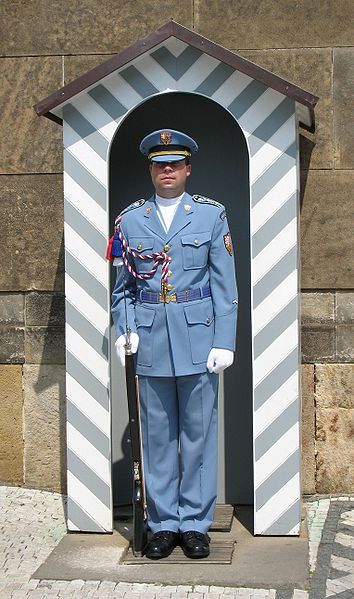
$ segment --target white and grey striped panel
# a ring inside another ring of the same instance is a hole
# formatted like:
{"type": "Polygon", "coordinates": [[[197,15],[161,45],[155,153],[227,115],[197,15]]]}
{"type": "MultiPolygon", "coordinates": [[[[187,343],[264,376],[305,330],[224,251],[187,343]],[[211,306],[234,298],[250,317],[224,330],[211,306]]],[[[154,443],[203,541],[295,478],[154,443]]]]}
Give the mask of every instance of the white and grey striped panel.
{"type": "Polygon", "coordinates": [[[65,271],[66,310],[67,414],[68,478],[68,529],[100,532],[112,530],[111,472],[110,446],[110,412],[108,386],[108,279],[107,266],[104,258],[108,231],[107,223],[106,176],[105,156],[102,142],[95,130],[71,104],[64,107],[64,163],[65,271]]]}

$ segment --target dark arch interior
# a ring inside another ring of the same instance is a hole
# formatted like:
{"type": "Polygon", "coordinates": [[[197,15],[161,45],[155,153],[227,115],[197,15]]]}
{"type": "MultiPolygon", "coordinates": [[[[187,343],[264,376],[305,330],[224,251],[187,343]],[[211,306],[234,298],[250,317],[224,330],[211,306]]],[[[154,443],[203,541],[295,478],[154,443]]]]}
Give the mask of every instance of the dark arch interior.
{"type": "MultiPolygon", "coordinates": [[[[184,131],[197,141],[200,149],[192,162],[192,173],[188,181],[187,191],[211,197],[225,205],[234,245],[239,293],[239,310],[237,336],[237,357],[234,365],[225,372],[223,388],[224,401],[220,405],[221,435],[219,443],[220,464],[219,500],[223,502],[253,504],[252,415],[252,376],[250,280],[250,228],[249,163],[247,146],[243,133],[234,118],[226,110],[213,100],[197,94],[181,92],[171,92],[152,97],[135,108],[124,120],[118,129],[111,147],[109,167],[110,224],[121,210],[136,199],[149,197],[154,192],[145,158],[139,152],[139,143],[144,136],[156,129],[171,128],[184,131]]],[[[112,393],[113,485],[114,505],[129,503],[131,491],[126,411],[122,397],[124,384],[122,373],[112,367],[112,393]]],[[[115,283],[112,271],[111,286],[115,283]]]]}

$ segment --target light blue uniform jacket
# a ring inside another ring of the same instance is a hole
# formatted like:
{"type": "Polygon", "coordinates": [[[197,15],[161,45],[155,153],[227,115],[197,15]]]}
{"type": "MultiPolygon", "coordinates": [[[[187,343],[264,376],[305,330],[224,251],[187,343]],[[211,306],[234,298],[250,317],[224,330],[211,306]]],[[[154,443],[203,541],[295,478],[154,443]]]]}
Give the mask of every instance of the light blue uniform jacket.
{"type": "MultiPolygon", "coordinates": [[[[141,302],[139,295],[141,290],[161,292],[161,265],[152,278],[147,280],[135,279],[126,267],[117,267],[117,278],[112,297],[112,314],[117,337],[125,333],[126,328],[122,278],[125,282],[128,322],[132,331],[138,333],[139,339],[136,368],[138,374],[148,376],[181,376],[206,372],[206,361],[212,347],[234,350],[235,346],[238,296],[235,276],[234,257],[228,250],[229,229],[224,207],[219,203],[185,193],[180,203],[169,230],[166,234],[158,216],[154,196],[147,201],[136,202],[122,212],[121,229],[129,246],[137,252],[144,254],[160,251],[168,244],[167,254],[171,257],[169,282],[174,288],[167,293],[211,286],[211,297],[182,303],[164,303],[154,304],[141,302]]],[[[153,261],[129,257],[132,265],[139,274],[151,270],[153,261]]]]}

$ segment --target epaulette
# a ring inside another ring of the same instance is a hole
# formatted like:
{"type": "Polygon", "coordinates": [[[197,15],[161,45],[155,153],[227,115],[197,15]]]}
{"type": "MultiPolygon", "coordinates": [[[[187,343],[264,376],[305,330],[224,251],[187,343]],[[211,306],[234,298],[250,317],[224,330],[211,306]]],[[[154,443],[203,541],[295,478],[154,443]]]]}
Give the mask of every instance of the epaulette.
{"type": "Polygon", "coordinates": [[[127,207],[121,211],[119,216],[121,216],[130,211],[136,208],[138,208],[142,206],[146,201],[145,199],[141,199],[134,202],[127,207]]]}
{"type": "Polygon", "coordinates": [[[220,203],[212,199],[197,194],[192,196],[193,200],[200,203],[212,205],[216,207],[223,208],[225,207],[220,203]]]}

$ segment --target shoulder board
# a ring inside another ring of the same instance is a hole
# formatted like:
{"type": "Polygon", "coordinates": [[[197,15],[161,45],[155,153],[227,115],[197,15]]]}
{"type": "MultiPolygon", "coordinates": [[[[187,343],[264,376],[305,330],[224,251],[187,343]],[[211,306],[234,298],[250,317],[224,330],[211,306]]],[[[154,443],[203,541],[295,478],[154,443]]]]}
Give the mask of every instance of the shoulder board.
{"type": "Polygon", "coordinates": [[[197,194],[192,196],[193,200],[199,203],[208,204],[208,205],[212,205],[219,208],[224,208],[224,206],[220,203],[212,199],[208,198],[204,196],[198,195],[197,194]]]}
{"type": "Polygon", "coordinates": [[[145,199],[141,199],[134,202],[120,212],[120,216],[121,216],[128,212],[137,208],[141,207],[146,201],[145,199]]]}

